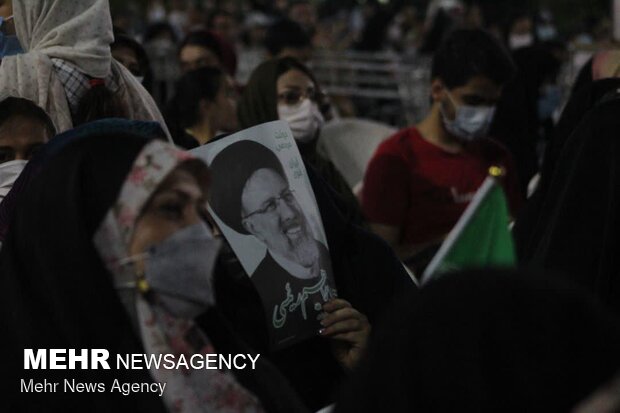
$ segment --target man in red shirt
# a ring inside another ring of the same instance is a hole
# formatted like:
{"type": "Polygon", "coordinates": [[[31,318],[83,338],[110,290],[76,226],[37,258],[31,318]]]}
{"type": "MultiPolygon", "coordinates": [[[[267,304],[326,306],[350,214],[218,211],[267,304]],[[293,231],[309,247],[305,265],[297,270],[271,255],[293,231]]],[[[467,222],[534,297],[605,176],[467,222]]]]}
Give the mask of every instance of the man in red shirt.
{"type": "Polygon", "coordinates": [[[481,30],[457,30],[450,35],[436,53],[433,60],[431,89],[432,107],[425,119],[417,125],[400,131],[380,145],[370,163],[365,176],[362,197],[363,210],[374,231],[394,247],[400,258],[406,261],[414,259],[418,253],[440,244],[453,227],[488,174],[489,166],[502,166],[506,172],[503,183],[513,217],[521,201],[512,160],[507,150],[486,136],[504,84],[514,76],[515,68],[510,56],[503,46],[489,34],[481,30]]]}

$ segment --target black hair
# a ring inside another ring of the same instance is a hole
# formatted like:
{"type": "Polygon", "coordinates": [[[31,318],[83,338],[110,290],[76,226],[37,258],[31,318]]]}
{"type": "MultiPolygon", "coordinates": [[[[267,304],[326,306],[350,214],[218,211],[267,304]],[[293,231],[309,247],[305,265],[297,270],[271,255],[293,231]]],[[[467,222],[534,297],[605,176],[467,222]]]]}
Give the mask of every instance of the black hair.
{"type": "Polygon", "coordinates": [[[234,19],[234,15],[229,12],[223,9],[216,9],[210,13],[207,18],[207,28],[212,29],[214,25],[215,19],[220,16],[228,17],[234,19]]]}
{"type": "Polygon", "coordinates": [[[152,40],[158,37],[162,34],[165,33],[169,34],[173,42],[176,43],[178,42],[178,38],[176,33],[173,27],[168,23],[164,22],[160,22],[149,25],[146,29],[144,36],[144,43],[147,43],[152,40]]]}
{"type": "Polygon", "coordinates": [[[278,59],[276,73],[276,82],[279,77],[285,73],[291,70],[299,70],[311,79],[317,89],[319,89],[320,85],[311,70],[305,65],[303,63],[292,57],[286,57],[278,59]]]}
{"type": "Polygon", "coordinates": [[[179,47],[179,53],[185,47],[189,45],[193,45],[202,47],[211,51],[216,55],[221,62],[223,62],[223,57],[224,55],[220,39],[212,33],[206,30],[199,30],[188,33],[181,43],[179,47]]]}
{"type": "Polygon", "coordinates": [[[194,126],[199,121],[199,105],[202,100],[214,101],[222,85],[225,78],[225,74],[221,69],[212,67],[204,67],[190,72],[184,75],[178,82],[176,88],[176,93],[170,104],[169,114],[171,115],[171,122],[184,129],[194,126]]]}
{"type": "Polygon", "coordinates": [[[8,97],[0,102],[0,126],[1,126],[10,119],[16,116],[21,116],[34,119],[44,125],[49,135],[50,139],[56,135],[56,129],[52,121],[45,111],[33,102],[26,99],[15,97],[8,97]]]}
{"type": "MultiPolygon", "coordinates": [[[[285,73],[291,70],[298,70],[305,74],[313,83],[318,96],[324,96],[321,86],[317,79],[311,70],[305,65],[303,63],[292,57],[288,57],[279,58],[276,71],[276,84],[273,88],[277,88],[277,79],[285,73]]],[[[317,103],[321,112],[326,117],[330,109],[330,103],[325,99],[321,98],[317,103]]]]}
{"type": "Polygon", "coordinates": [[[311,47],[311,41],[309,36],[299,24],[289,19],[281,19],[269,27],[266,34],[265,42],[265,46],[272,56],[277,56],[280,52],[286,48],[302,49],[311,47]]]}
{"type": "Polygon", "coordinates": [[[127,48],[133,51],[137,58],[141,73],[144,78],[143,85],[147,91],[151,91],[153,82],[153,74],[148,56],[143,46],[137,41],[125,33],[119,32],[115,33],[115,41],[111,44],[111,49],[120,48],[127,48]]]}
{"type": "Polygon", "coordinates": [[[120,98],[120,93],[127,93],[123,90],[114,92],[107,87],[104,79],[99,79],[91,78],[91,84],[89,89],[82,97],[79,102],[77,110],[73,117],[74,126],[80,125],[102,119],[109,118],[129,118],[128,109],[120,98]]]}
{"type": "Polygon", "coordinates": [[[516,74],[516,67],[511,56],[504,46],[488,32],[478,29],[460,29],[452,32],[445,40],[434,55],[432,66],[432,79],[440,78],[449,90],[464,85],[475,76],[484,76],[499,85],[507,83],[516,74]]]}

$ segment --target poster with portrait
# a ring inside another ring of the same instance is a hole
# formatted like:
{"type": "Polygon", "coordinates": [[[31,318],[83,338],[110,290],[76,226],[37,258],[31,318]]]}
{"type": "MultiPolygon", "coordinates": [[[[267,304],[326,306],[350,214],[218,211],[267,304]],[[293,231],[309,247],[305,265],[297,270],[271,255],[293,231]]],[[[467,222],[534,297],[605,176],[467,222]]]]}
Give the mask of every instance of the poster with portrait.
{"type": "Polygon", "coordinates": [[[205,161],[211,169],[211,183],[209,191],[209,211],[238,258],[261,297],[273,349],[280,349],[316,335],[320,327],[321,305],[335,297],[336,293],[327,241],[317,203],[300,154],[288,124],[282,121],[274,121],[248,129],[196,149],[191,152],[205,161]]]}

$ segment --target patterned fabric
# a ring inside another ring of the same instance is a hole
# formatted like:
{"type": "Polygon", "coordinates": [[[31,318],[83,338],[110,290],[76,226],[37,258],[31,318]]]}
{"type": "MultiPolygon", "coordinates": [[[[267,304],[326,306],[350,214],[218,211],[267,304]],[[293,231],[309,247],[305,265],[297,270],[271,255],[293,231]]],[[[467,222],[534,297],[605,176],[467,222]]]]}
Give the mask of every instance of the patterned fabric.
{"type": "MultiPolygon", "coordinates": [[[[136,276],[132,268],[122,263],[129,254],[128,249],[136,223],[142,210],[151,196],[168,175],[182,162],[194,159],[191,155],[160,141],[154,141],[146,145],[136,160],[120,192],[117,202],[109,211],[95,234],[94,243],[105,264],[114,277],[117,285],[132,281],[136,276]]],[[[164,400],[169,410],[176,413],[195,412],[262,412],[260,402],[239,384],[230,372],[214,370],[169,370],[152,368],[150,374],[155,381],[167,383],[164,400]]],[[[192,321],[175,318],[166,312],[157,302],[157,297],[147,299],[136,291],[135,301],[141,338],[146,353],[155,355],[164,354],[184,355],[187,359],[194,354],[208,354],[216,352],[208,339],[192,321]]]]}
{"type": "MultiPolygon", "coordinates": [[[[91,78],[83,73],[76,67],[70,63],[58,58],[51,58],[56,74],[63,85],[73,118],[76,115],[80,101],[84,95],[91,87],[89,82],[91,78]]],[[[105,84],[113,93],[118,92],[119,86],[111,74],[105,79],[105,84]]]]}
{"type": "Polygon", "coordinates": [[[25,53],[4,58],[0,67],[0,100],[11,96],[31,100],[47,112],[59,133],[73,128],[72,114],[76,97],[81,95],[79,84],[84,82],[79,79],[69,79],[76,76],[70,68],[70,75],[65,74],[65,66],[59,71],[51,59],[59,59],[71,65],[81,73],[91,78],[106,79],[106,86],[119,90],[121,100],[127,111],[127,117],[133,120],[154,121],[159,122],[171,141],[164,119],[152,98],[140,83],[129,71],[112,58],[110,46],[114,39],[109,4],[108,0],[22,0],[13,2],[13,8],[16,32],[25,53]],[[108,84],[107,80],[111,77],[118,86],[108,84]],[[64,76],[64,80],[59,79],[58,72],[64,76]],[[73,95],[67,97],[66,90],[73,95]]]}

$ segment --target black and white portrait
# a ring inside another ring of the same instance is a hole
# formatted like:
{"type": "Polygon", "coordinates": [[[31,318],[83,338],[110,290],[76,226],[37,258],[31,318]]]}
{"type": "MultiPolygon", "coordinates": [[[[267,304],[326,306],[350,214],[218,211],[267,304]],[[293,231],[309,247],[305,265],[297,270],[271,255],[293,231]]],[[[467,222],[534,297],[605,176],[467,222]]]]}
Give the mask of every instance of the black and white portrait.
{"type": "Polygon", "coordinates": [[[274,347],[283,347],[315,334],[319,328],[319,316],[322,304],[335,296],[329,253],[318,209],[301,159],[287,125],[282,122],[271,122],[223,139],[196,153],[208,162],[211,170],[212,178],[209,194],[209,209],[252,281],[263,301],[274,347]]]}

